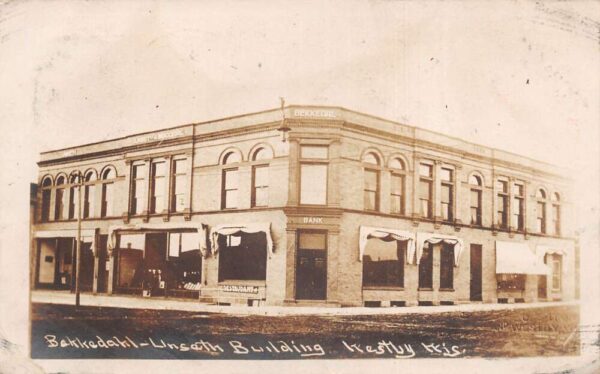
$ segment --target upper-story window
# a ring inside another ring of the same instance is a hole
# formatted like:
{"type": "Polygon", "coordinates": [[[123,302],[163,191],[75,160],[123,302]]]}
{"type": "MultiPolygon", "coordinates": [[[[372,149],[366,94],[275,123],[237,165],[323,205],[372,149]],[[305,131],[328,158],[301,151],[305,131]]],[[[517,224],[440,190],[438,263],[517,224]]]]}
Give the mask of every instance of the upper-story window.
{"type": "Polygon", "coordinates": [[[236,151],[231,151],[226,153],[222,160],[222,165],[226,165],[222,172],[222,188],[221,209],[234,209],[238,207],[239,172],[237,165],[242,161],[240,153],[236,151]]]}
{"type": "Polygon", "coordinates": [[[101,176],[102,178],[102,187],[101,210],[101,217],[107,217],[113,215],[113,198],[114,180],[117,176],[115,170],[111,167],[104,169],[101,176]]]}
{"type": "Polygon", "coordinates": [[[93,183],[96,179],[95,171],[91,170],[84,175],[84,182],[83,209],[83,218],[89,218],[94,216],[94,200],[95,186],[93,183]]]}
{"type": "Polygon", "coordinates": [[[473,174],[469,177],[470,193],[470,221],[471,225],[482,225],[482,192],[483,182],[481,177],[477,175],[473,174]]]}
{"type": "Polygon", "coordinates": [[[497,223],[500,228],[508,228],[508,204],[509,200],[508,181],[504,180],[497,180],[497,223]]]}
{"type": "Polygon", "coordinates": [[[433,214],[432,204],[433,188],[433,165],[421,163],[419,166],[419,199],[421,208],[420,213],[422,217],[432,218],[433,214]]]}
{"type": "Polygon", "coordinates": [[[300,148],[300,156],[301,160],[300,167],[300,204],[323,205],[327,205],[327,190],[328,168],[328,147],[319,145],[302,145],[300,148]]]}
{"type": "Polygon", "coordinates": [[[547,232],[546,225],[546,202],[547,196],[546,192],[542,189],[538,189],[536,193],[537,204],[536,211],[536,226],[537,232],[545,234],[547,232]]]}
{"type": "Polygon", "coordinates": [[[172,164],[171,173],[171,211],[174,212],[181,212],[185,210],[188,191],[186,174],[187,164],[187,159],[174,159],[172,164]]]}
{"type": "Polygon", "coordinates": [[[265,147],[259,147],[252,155],[252,161],[259,163],[252,165],[252,184],[251,207],[265,207],[269,205],[269,166],[268,162],[272,158],[272,154],[271,150],[265,147]]]}
{"type": "Polygon", "coordinates": [[[166,175],[166,162],[162,161],[151,162],[151,192],[150,209],[150,213],[160,213],[166,208],[165,203],[166,192],[165,194],[166,187],[165,177],[166,175]]]}
{"type": "Polygon", "coordinates": [[[552,194],[552,222],[554,233],[554,235],[560,235],[561,233],[561,218],[560,199],[560,195],[556,192],[552,194]]]}
{"type": "Polygon", "coordinates": [[[524,185],[518,181],[513,184],[513,204],[514,208],[512,216],[512,227],[521,232],[524,228],[524,185]]]}
{"type": "Polygon", "coordinates": [[[364,209],[367,210],[375,211],[379,210],[379,175],[380,159],[375,153],[369,152],[364,155],[363,162],[365,164],[364,173],[364,209]]]}
{"type": "Polygon", "coordinates": [[[390,212],[393,214],[405,214],[405,190],[406,168],[404,162],[398,158],[393,158],[389,164],[391,170],[390,201],[390,212]]]}
{"type": "Polygon", "coordinates": [[[55,220],[61,220],[64,218],[65,194],[65,190],[64,186],[66,183],[66,178],[62,175],[57,178],[56,182],[55,207],[55,220]]]}
{"type": "Polygon", "coordinates": [[[147,171],[146,164],[141,163],[139,164],[134,164],[132,167],[132,190],[131,213],[135,215],[143,214],[147,200],[146,196],[147,186],[146,179],[147,181],[147,171]]]}
{"type": "Polygon", "coordinates": [[[454,189],[454,171],[449,168],[441,168],[440,174],[441,184],[441,207],[442,219],[445,221],[453,221],[453,213],[454,205],[453,197],[454,189]]]}
{"type": "Polygon", "coordinates": [[[78,195],[79,191],[79,187],[77,186],[78,182],[79,176],[76,171],[70,176],[69,181],[70,186],[69,189],[69,200],[68,219],[72,219],[76,218],[79,201],[78,195]]]}
{"type": "Polygon", "coordinates": [[[50,212],[52,181],[50,177],[45,177],[42,182],[42,198],[41,221],[45,222],[49,221],[50,212]]]}

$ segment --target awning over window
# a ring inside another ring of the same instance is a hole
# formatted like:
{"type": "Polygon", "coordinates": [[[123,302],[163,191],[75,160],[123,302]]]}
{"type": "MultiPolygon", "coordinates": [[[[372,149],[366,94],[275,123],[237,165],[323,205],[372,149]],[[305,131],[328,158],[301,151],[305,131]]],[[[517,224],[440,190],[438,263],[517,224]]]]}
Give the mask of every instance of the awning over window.
{"type": "Polygon", "coordinates": [[[118,233],[131,232],[162,231],[169,231],[181,229],[187,229],[196,230],[195,235],[197,235],[196,239],[199,244],[199,248],[204,257],[206,257],[208,253],[207,248],[207,237],[206,239],[207,226],[201,223],[185,222],[167,222],[163,223],[147,223],[123,225],[110,226],[109,231],[109,239],[108,248],[110,252],[115,248],[117,243],[116,236],[118,233]]]}
{"type": "Polygon", "coordinates": [[[271,223],[266,223],[261,223],[233,224],[223,224],[212,227],[210,233],[211,247],[214,255],[219,251],[218,235],[231,235],[245,233],[251,234],[254,233],[263,232],[266,234],[267,248],[269,255],[273,255],[273,243],[270,230],[271,223]]]}
{"type": "Polygon", "coordinates": [[[395,229],[363,226],[360,226],[359,235],[359,261],[362,261],[368,239],[375,238],[381,239],[385,241],[389,241],[393,240],[400,241],[407,241],[407,258],[413,258],[415,250],[415,239],[414,234],[409,232],[395,229]]]}
{"type": "MultiPolygon", "coordinates": [[[[426,243],[436,244],[441,243],[449,244],[454,246],[454,265],[458,266],[459,261],[464,245],[462,239],[455,236],[446,235],[435,233],[431,233],[419,232],[416,236],[416,264],[419,264],[423,253],[423,248],[426,243]]],[[[412,263],[413,258],[409,258],[409,263],[412,263]]]]}
{"type": "MultiPolygon", "coordinates": [[[[53,230],[49,231],[38,231],[34,232],[34,237],[37,238],[76,238],[78,231],[76,230],[53,230]]],[[[95,229],[81,229],[81,237],[89,238],[95,236],[95,229]]]]}
{"type": "Polygon", "coordinates": [[[539,261],[535,254],[530,250],[528,245],[524,243],[496,241],[496,274],[539,274],[544,275],[548,273],[548,267],[543,262],[539,261]]]}
{"type": "Polygon", "coordinates": [[[544,261],[544,256],[547,254],[557,254],[562,256],[566,256],[567,252],[563,249],[559,249],[543,245],[538,245],[536,248],[536,255],[539,262],[543,263],[544,261]]]}

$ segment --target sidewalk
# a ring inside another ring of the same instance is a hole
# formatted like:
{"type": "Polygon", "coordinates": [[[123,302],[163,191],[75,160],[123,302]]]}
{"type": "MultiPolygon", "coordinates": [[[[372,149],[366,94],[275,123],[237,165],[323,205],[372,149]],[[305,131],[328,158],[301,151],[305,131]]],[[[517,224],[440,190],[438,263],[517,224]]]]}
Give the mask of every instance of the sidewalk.
{"type": "MultiPolygon", "coordinates": [[[[351,307],[337,308],[304,306],[300,307],[286,306],[262,306],[258,307],[238,306],[222,306],[202,303],[195,300],[183,300],[142,298],[137,296],[81,294],[81,305],[88,306],[162,310],[174,310],[209,313],[223,313],[233,315],[250,315],[273,316],[302,315],[370,315],[399,314],[427,314],[453,312],[466,312],[512,310],[545,307],[579,305],[579,301],[563,302],[550,302],[510,304],[470,304],[443,306],[390,307],[382,308],[351,307]]],[[[66,291],[50,291],[36,290],[31,292],[31,303],[44,303],[74,305],[75,301],[75,295],[66,291]]]]}

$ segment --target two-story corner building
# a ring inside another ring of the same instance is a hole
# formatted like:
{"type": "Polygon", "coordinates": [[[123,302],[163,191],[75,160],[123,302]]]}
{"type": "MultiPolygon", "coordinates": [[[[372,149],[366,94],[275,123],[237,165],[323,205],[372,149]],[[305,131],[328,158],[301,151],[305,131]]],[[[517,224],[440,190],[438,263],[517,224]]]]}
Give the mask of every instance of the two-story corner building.
{"type": "Polygon", "coordinates": [[[41,154],[32,244],[32,274],[35,288],[68,289],[74,288],[78,215],[81,219],[81,290],[98,293],[191,298],[206,302],[282,305],[386,306],[508,302],[573,299],[576,295],[576,277],[579,255],[573,231],[573,212],[570,182],[558,168],[513,154],[469,143],[463,140],[336,107],[290,106],[284,108],[151,132],[41,154]],[[285,134],[277,131],[283,124],[291,130],[285,134]]]}

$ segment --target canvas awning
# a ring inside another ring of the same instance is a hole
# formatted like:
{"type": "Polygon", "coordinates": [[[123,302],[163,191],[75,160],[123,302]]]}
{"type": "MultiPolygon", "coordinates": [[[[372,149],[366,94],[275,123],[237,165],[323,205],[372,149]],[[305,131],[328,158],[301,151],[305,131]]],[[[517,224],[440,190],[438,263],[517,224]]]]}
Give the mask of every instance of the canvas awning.
{"type": "MultiPolygon", "coordinates": [[[[70,230],[56,230],[38,231],[34,232],[34,238],[39,239],[67,238],[76,239],[78,234],[78,230],[68,229],[70,230]]],[[[83,229],[80,231],[81,237],[81,241],[85,243],[91,243],[91,251],[96,255],[96,229],[83,229]]]]}
{"type": "Polygon", "coordinates": [[[413,233],[395,229],[374,227],[364,226],[360,226],[359,235],[359,261],[362,261],[368,239],[375,238],[387,241],[395,240],[398,241],[407,241],[407,258],[411,258],[414,256],[415,248],[415,237],[413,233]]]}
{"type": "Polygon", "coordinates": [[[535,254],[530,250],[528,245],[524,243],[512,242],[496,241],[496,274],[537,274],[544,275],[548,273],[548,267],[543,262],[539,261],[535,254]]]}
{"type": "Polygon", "coordinates": [[[247,234],[262,232],[266,233],[267,247],[268,254],[273,255],[273,243],[270,230],[271,223],[267,222],[257,223],[233,224],[224,224],[215,226],[211,228],[210,232],[211,248],[215,255],[219,250],[218,235],[231,235],[243,233],[249,233],[247,234]]]}
{"type": "MultiPolygon", "coordinates": [[[[436,244],[441,243],[449,244],[454,246],[454,265],[458,266],[459,261],[464,245],[462,239],[455,236],[433,233],[419,232],[416,236],[416,264],[419,264],[423,253],[423,248],[426,243],[436,244]]],[[[413,258],[409,258],[409,263],[412,263],[413,258]]]]}
{"type": "Polygon", "coordinates": [[[117,233],[130,232],[161,231],[169,231],[181,229],[187,229],[196,230],[195,235],[197,235],[196,239],[199,244],[199,248],[204,257],[208,254],[207,247],[206,231],[207,226],[201,223],[187,222],[166,222],[164,223],[146,223],[110,226],[109,229],[109,239],[108,248],[110,252],[116,247],[117,239],[116,237],[117,233]]]}
{"type": "Polygon", "coordinates": [[[565,250],[557,248],[547,246],[543,245],[538,245],[536,248],[536,254],[538,261],[543,263],[545,255],[550,254],[557,254],[562,256],[566,256],[568,254],[565,250]]]}
{"type": "MultiPolygon", "coordinates": [[[[58,230],[38,231],[34,232],[34,237],[37,238],[77,238],[78,230],[68,229],[70,230],[58,230]]],[[[81,238],[85,237],[87,238],[95,236],[95,229],[81,229],[81,238]]]]}

